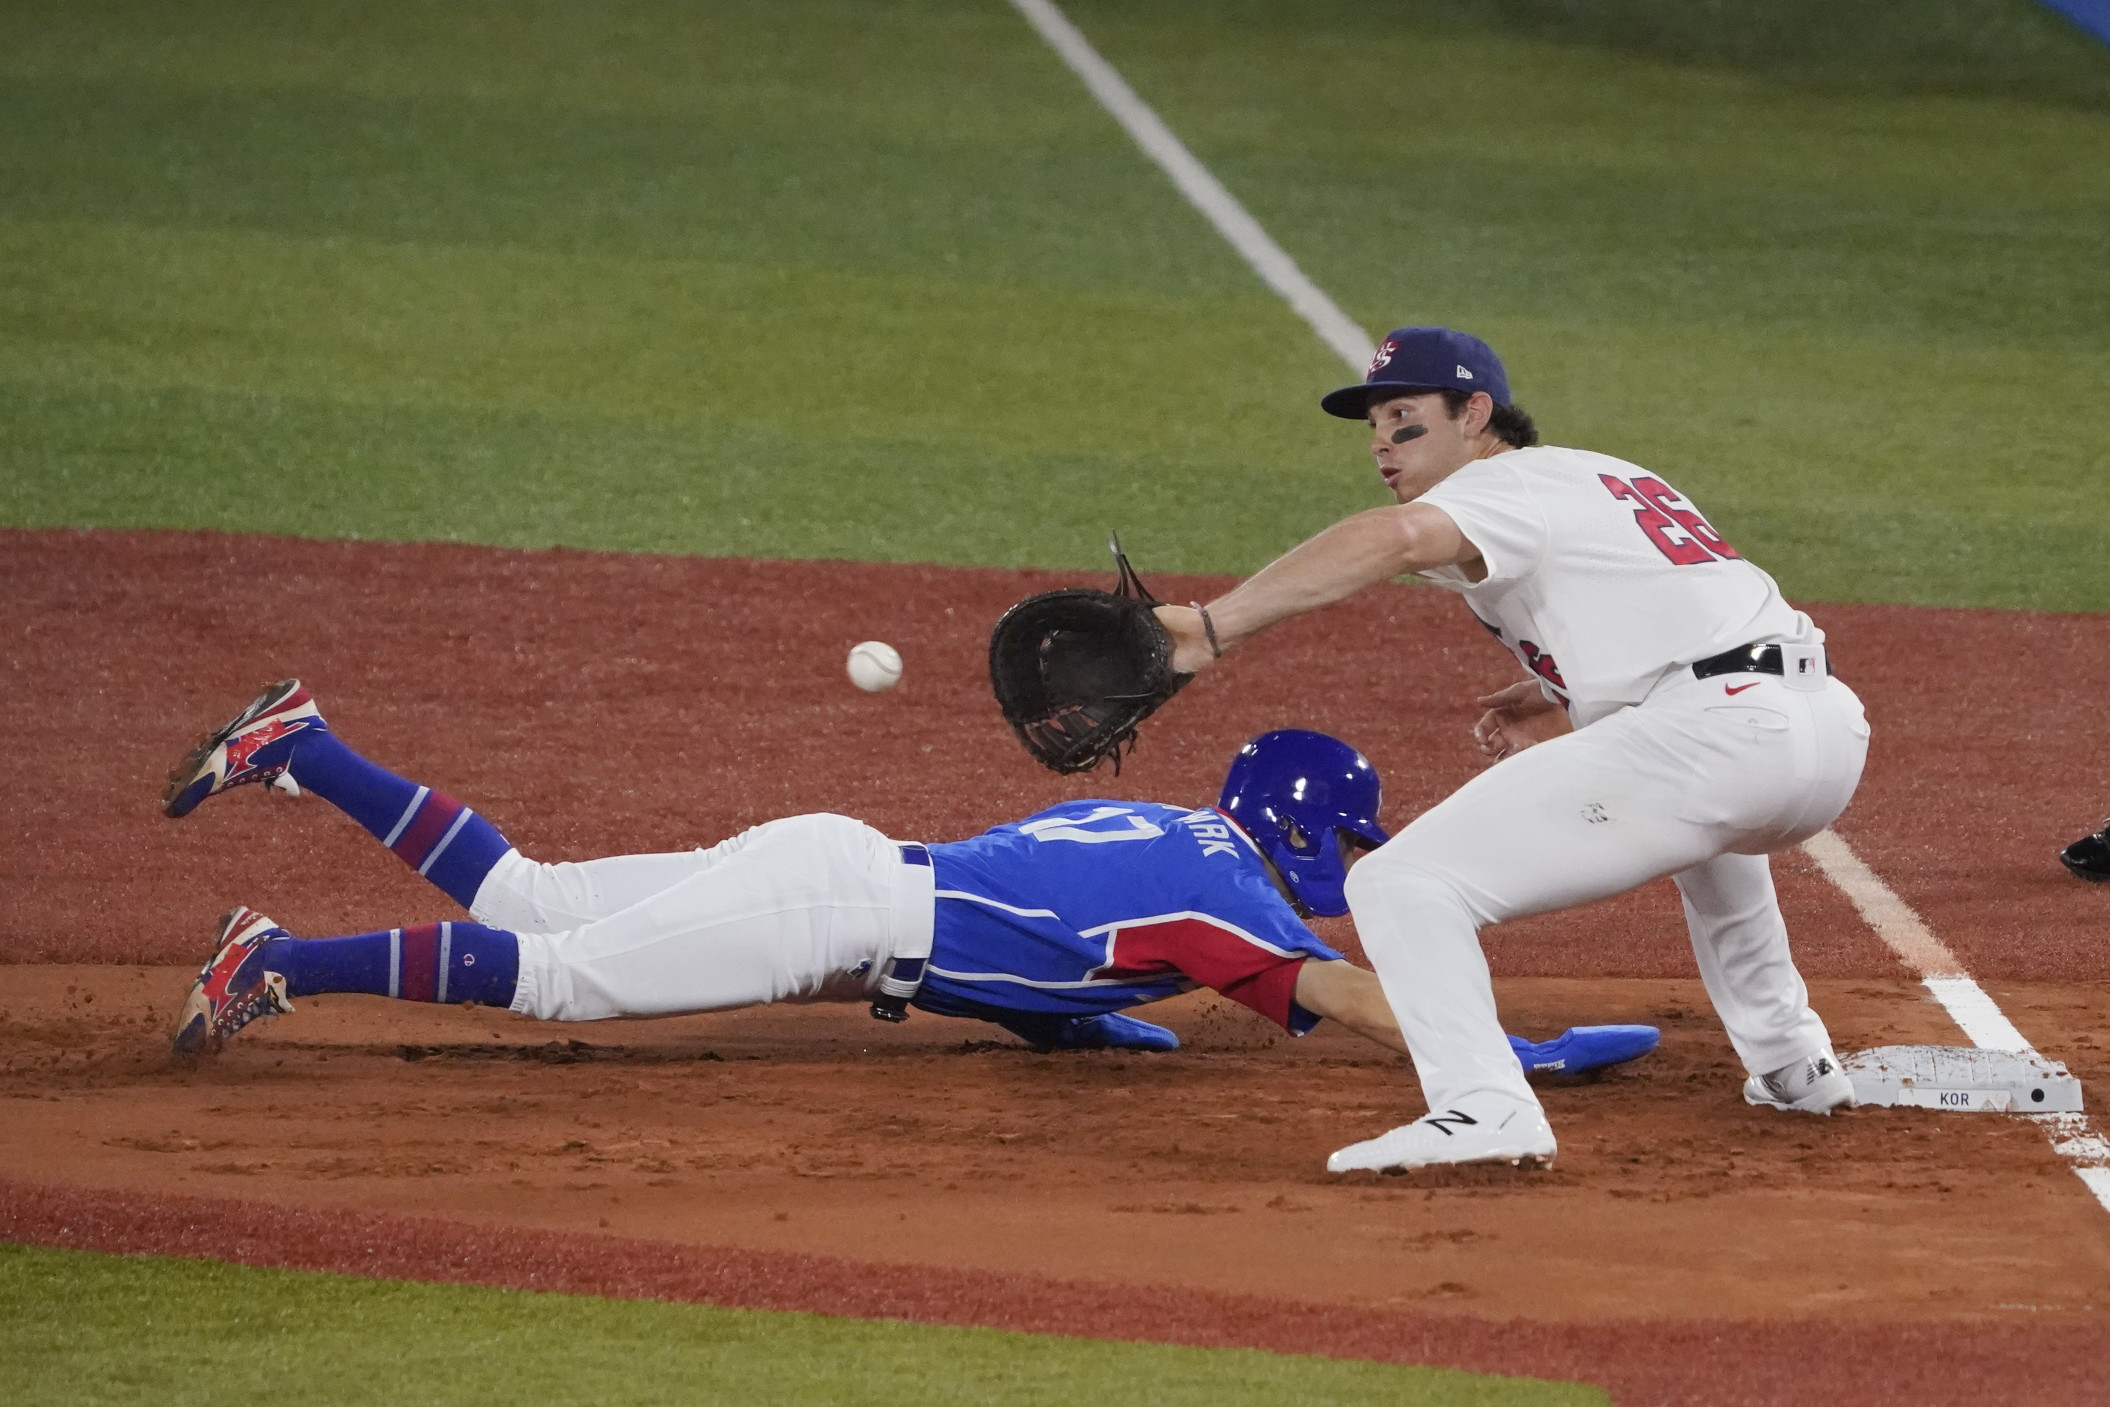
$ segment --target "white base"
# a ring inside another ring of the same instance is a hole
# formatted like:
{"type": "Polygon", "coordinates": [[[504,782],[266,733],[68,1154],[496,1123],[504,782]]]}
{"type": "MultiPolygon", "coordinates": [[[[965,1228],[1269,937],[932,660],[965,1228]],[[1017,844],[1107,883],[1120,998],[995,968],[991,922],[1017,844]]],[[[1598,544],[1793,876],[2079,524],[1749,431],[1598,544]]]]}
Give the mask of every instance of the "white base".
{"type": "Polygon", "coordinates": [[[2003,1051],[1922,1045],[1881,1047],[1846,1056],[1840,1061],[1861,1106],[1929,1108],[1956,1112],[2077,1113],[2083,1109],[2081,1085],[2062,1063],[2048,1060],[2033,1051],[2003,1051]]]}

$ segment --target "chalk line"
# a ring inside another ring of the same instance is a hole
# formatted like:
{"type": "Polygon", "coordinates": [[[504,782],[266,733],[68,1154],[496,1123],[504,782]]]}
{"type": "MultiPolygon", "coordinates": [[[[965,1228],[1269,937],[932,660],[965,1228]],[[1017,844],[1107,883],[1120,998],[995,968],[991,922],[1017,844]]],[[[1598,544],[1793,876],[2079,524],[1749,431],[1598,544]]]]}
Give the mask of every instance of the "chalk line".
{"type": "Polygon", "coordinates": [[[1079,77],[1098,101],[1267,285],[1277,293],[1346,364],[1360,374],[1374,354],[1374,340],[1321,290],[1103,57],[1051,0],[1010,0],[1014,6],[1079,77]]]}
{"type": "MultiPolygon", "coordinates": [[[[1826,829],[1804,843],[1802,848],[1906,966],[1913,971],[1976,1047],[1988,1050],[2035,1053],[2034,1047],[1923,921],[1835,832],[1826,829]]],[[[2066,1160],[2106,1211],[2110,1211],[2110,1142],[2094,1132],[2085,1114],[2022,1115],[2044,1127],[2055,1153],[2066,1160]]]]}

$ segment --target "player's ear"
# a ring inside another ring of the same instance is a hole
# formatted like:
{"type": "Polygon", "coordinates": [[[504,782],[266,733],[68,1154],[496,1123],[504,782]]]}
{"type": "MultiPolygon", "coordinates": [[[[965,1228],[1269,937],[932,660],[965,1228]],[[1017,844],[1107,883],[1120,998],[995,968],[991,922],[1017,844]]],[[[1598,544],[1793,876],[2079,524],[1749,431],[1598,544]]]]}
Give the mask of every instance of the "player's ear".
{"type": "Polygon", "coordinates": [[[1474,392],[1467,402],[1462,415],[1464,434],[1469,438],[1485,431],[1491,421],[1494,405],[1492,398],[1487,392],[1474,392]]]}

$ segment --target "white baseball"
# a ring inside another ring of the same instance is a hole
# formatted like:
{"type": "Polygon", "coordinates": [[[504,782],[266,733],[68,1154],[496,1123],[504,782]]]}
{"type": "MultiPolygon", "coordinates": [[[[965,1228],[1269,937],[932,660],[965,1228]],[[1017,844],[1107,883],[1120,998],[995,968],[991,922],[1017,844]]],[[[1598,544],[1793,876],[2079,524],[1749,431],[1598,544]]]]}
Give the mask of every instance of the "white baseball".
{"type": "Polygon", "coordinates": [[[881,692],[892,688],[900,681],[903,667],[900,655],[891,645],[878,641],[865,641],[853,647],[848,656],[847,671],[852,683],[866,692],[881,692]]]}

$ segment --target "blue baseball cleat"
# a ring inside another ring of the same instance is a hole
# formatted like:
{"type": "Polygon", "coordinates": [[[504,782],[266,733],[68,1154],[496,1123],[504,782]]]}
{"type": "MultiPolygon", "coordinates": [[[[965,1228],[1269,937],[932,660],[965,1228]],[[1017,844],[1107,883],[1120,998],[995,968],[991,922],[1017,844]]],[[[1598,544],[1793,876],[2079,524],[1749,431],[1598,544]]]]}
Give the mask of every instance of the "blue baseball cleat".
{"type": "Polygon", "coordinates": [[[1159,1052],[1178,1050],[1180,1041],[1169,1029],[1116,1013],[1074,1018],[1038,1013],[1013,1013],[1001,1018],[986,1017],[1039,1049],[1048,1050],[1120,1049],[1159,1052]]]}
{"type": "Polygon", "coordinates": [[[1655,1050],[1660,1040],[1660,1030],[1652,1025],[1585,1025],[1571,1028],[1552,1041],[1535,1044],[1513,1034],[1507,1038],[1528,1074],[1581,1074],[1630,1061],[1655,1050]]]}
{"type": "Polygon", "coordinates": [[[186,816],[205,799],[235,786],[263,782],[297,795],[299,790],[287,773],[294,745],[310,730],[328,731],[308,691],[294,678],[267,686],[244,710],[199,741],[171,770],[164,796],[164,814],[173,819],[186,816]]]}
{"type": "Polygon", "coordinates": [[[1166,1028],[1118,1013],[1105,1013],[1092,1017],[1078,1019],[1068,1023],[1059,1034],[1056,1043],[1056,1049],[1120,1049],[1159,1052],[1178,1050],[1180,1044],[1178,1036],[1166,1028]]]}

